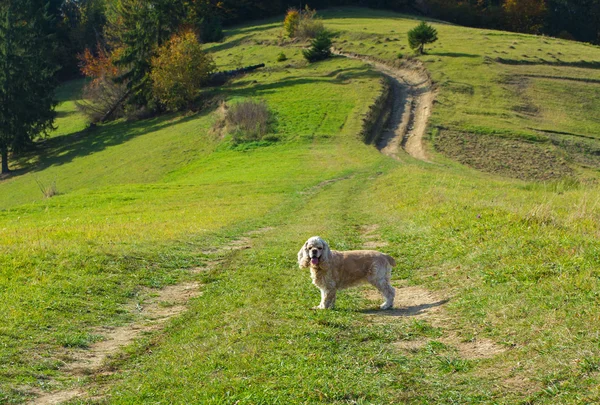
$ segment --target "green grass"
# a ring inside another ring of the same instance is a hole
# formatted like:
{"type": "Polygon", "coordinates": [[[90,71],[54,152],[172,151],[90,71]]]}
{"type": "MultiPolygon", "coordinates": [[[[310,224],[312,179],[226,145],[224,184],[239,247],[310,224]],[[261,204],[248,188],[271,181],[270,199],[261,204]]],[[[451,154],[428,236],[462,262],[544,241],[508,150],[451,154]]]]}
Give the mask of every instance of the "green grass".
{"type": "MultiPolygon", "coordinates": [[[[22,403],[31,397],[31,387],[49,390],[83,385],[93,393],[109,393],[102,399],[72,402],[124,404],[155,403],[258,404],[374,404],[393,403],[436,404],[593,403],[600,401],[600,343],[597,332],[600,286],[598,233],[600,189],[573,178],[542,183],[514,180],[478,172],[434,153],[436,164],[386,158],[359,140],[362,118],[382,87],[378,76],[361,63],[339,57],[309,66],[301,60],[299,44],[278,45],[279,21],[229,30],[225,42],[209,47],[224,70],[242,64],[267,63],[267,67],[209,93],[230,101],[248,98],[264,99],[276,115],[278,143],[237,148],[212,130],[218,114],[214,109],[191,115],[169,115],[139,122],[114,122],[83,133],[84,119],[74,110],[58,122],[59,131],[45,141],[39,152],[22,158],[20,170],[0,186],[0,403],[22,403]],[[320,297],[307,272],[297,268],[296,253],[307,237],[320,234],[337,250],[362,248],[362,226],[375,224],[384,250],[395,257],[394,283],[420,286],[450,297],[442,323],[408,317],[372,315],[375,305],[357,289],[341,292],[335,311],[310,311],[320,297]],[[116,374],[73,377],[62,368],[70,350],[84,350],[102,337],[97,327],[123,325],[137,319],[130,306],[143,301],[145,292],[190,279],[202,282],[202,295],[192,301],[187,313],[169,322],[164,330],[143,337],[111,361],[116,374]],[[508,349],[492,358],[468,359],[444,339],[450,335],[468,342],[480,336],[508,349]],[[253,248],[228,252],[214,269],[197,275],[188,270],[216,259],[211,250],[258,229],[267,230],[251,236],[253,248]],[[59,195],[45,200],[35,182],[56,182],[59,195]],[[424,341],[423,348],[408,352],[395,348],[394,341],[424,341]],[[283,50],[289,60],[275,62],[283,50]]],[[[487,63],[483,56],[508,48],[502,58],[511,59],[561,52],[560,59],[574,64],[597,59],[598,48],[557,40],[437,24],[441,40],[423,59],[441,87],[432,122],[458,133],[549,140],[543,146],[553,148],[570,135],[541,133],[534,128],[594,137],[595,125],[595,82],[574,81],[581,93],[569,93],[561,80],[528,77],[535,74],[589,78],[597,70],[573,66],[487,63]],[[529,103],[539,108],[533,117],[512,107],[529,103]],[[572,114],[558,115],[559,99],[572,114]],[[506,80],[516,74],[526,86],[506,80]]],[[[403,16],[369,10],[349,9],[324,13],[326,26],[337,30],[348,49],[392,59],[415,21],[403,16]]],[[[70,111],[81,81],[62,89],[60,111],[70,111]]]]}
{"type": "MultiPolygon", "coordinates": [[[[438,89],[436,104],[431,117],[431,127],[475,135],[488,135],[515,138],[525,142],[552,143],[551,151],[556,159],[565,159],[579,171],[581,165],[598,170],[600,166],[596,160],[581,158],[579,149],[594,150],[599,147],[600,121],[597,99],[600,87],[600,47],[559,39],[480,29],[469,29],[433,20],[431,24],[438,30],[439,41],[426,47],[427,54],[419,57],[431,74],[438,89]],[[576,137],[576,147],[563,147],[564,135],[576,137]],[[583,144],[579,141],[582,137],[596,139],[583,144]],[[547,129],[561,134],[548,135],[547,129]]],[[[326,25],[338,33],[334,45],[342,50],[376,57],[390,61],[397,61],[399,52],[406,58],[414,56],[407,43],[407,32],[418,23],[412,17],[397,15],[393,17],[383,12],[371,11],[367,13],[360,9],[343,9],[324,13],[326,25]]],[[[492,172],[528,179],[541,179],[520,167],[520,158],[529,159],[528,147],[507,150],[517,156],[516,162],[502,160],[494,154],[487,156],[483,163],[474,167],[492,172]],[[508,166],[509,170],[498,170],[499,165],[508,166]]],[[[466,157],[440,145],[435,145],[441,152],[468,165],[480,155],[473,153],[466,157]]],[[[543,159],[539,159],[534,165],[544,165],[543,159]]]]}

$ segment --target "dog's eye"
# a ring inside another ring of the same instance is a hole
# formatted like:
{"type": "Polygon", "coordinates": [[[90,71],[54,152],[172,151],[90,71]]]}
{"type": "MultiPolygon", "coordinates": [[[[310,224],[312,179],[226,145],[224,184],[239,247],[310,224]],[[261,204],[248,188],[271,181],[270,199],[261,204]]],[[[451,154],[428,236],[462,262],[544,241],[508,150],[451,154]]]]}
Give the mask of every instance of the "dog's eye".
{"type": "Polygon", "coordinates": [[[318,250],[322,250],[322,247],[319,247],[318,250]]]}

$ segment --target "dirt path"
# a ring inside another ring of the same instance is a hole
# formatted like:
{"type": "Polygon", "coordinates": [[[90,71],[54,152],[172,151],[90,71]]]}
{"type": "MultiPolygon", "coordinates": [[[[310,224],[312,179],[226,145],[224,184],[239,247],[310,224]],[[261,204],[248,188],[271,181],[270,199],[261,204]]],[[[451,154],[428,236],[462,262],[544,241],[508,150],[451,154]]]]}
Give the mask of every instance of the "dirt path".
{"type": "MultiPolygon", "coordinates": [[[[67,377],[76,378],[97,375],[109,375],[117,372],[106,367],[107,361],[119,354],[122,348],[131,344],[142,335],[160,330],[170,319],[183,313],[187,308],[187,303],[192,299],[202,294],[200,283],[192,281],[169,286],[157,291],[147,289],[144,293],[146,297],[141,304],[132,304],[130,310],[138,320],[130,324],[117,327],[96,329],[93,334],[102,336],[102,340],[91,345],[86,349],[71,349],[63,355],[70,359],[62,368],[63,374],[62,378],[67,377]]],[[[232,251],[251,248],[251,236],[268,231],[270,227],[248,232],[246,235],[223,246],[203,252],[216,258],[207,262],[204,267],[193,268],[189,270],[192,274],[211,270],[221,261],[223,256],[232,251]]],[[[28,403],[31,405],[51,405],[63,403],[80,397],[84,398],[88,394],[85,387],[74,388],[49,392],[38,389],[30,390],[36,397],[28,403]]]]}
{"type": "MultiPolygon", "coordinates": [[[[491,358],[506,351],[506,347],[501,346],[489,339],[481,337],[475,338],[465,341],[452,326],[452,319],[446,311],[445,305],[452,297],[443,293],[430,291],[420,286],[409,286],[403,281],[394,283],[396,288],[396,297],[393,309],[386,311],[376,310],[367,312],[375,322],[391,322],[408,318],[425,320],[432,326],[443,330],[443,335],[437,340],[455,348],[459,356],[466,359],[472,359],[491,358]]],[[[361,226],[360,232],[363,242],[363,247],[370,249],[384,247],[388,244],[380,239],[379,232],[379,224],[361,226]]],[[[423,348],[431,339],[420,338],[415,340],[399,340],[393,344],[399,350],[407,352],[415,352],[423,348]]],[[[363,292],[365,297],[378,305],[382,299],[380,293],[375,289],[369,286],[363,292]]]]}
{"type": "Polygon", "coordinates": [[[363,61],[370,64],[388,78],[392,86],[393,98],[392,110],[388,127],[381,136],[377,146],[382,153],[396,158],[399,150],[404,149],[408,154],[417,159],[430,162],[423,146],[423,139],[436,94],[430,76],[420,62],[416,61],[406,62],[399,66],[393,66],[370,57],[353,53],[342,52],[334,49],[335,54],[363,61]]]}

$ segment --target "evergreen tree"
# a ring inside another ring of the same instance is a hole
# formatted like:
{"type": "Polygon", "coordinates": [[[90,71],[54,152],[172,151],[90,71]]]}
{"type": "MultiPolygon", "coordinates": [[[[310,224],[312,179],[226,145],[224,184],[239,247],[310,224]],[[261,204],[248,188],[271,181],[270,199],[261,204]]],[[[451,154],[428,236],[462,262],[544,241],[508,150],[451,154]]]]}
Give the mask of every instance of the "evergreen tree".
{"type": "Polygon", "coordinates": [[[326,59],[331,56],[331,50],[332,42],[330,38],[330,34],[326,31],[322,31],[311,42],[311,47],[302,51],[305,58],[310,62],[314,62],[326,59]]]}
{"type": "Polygon", "coordinates": [[[109,29],[109,34],[123,50],[122,55],[115,63],[128,69],[126,73],[119,77],[118,81],[127,83],[130,94],[130,101],[137,105],[147,105],[151,98],[151,84],[149,75],[151,68],[151,59],[154,55],[155,50],[167,40],[176,31],[184,17],[184,3],[180,0],[116,0],[112,23],[109,29]]]}
{"type": "Polygon", "coordinates": [[[424,45],[430,43],[437,41],[437,30],[423,21],[420,24],[408,32],[409,45],[411,49],[416,49],[420,54],[424,54],[424,45]]]}
{"type": "Polygon", "coordinates": [[[19,152],[32,144],[33,139],[53,128],[55,100],[54,95],[56,84],[54,77],[58,67],[52,63],[54,46],[53,38],[48,27],[52,27],[52,18],[48,12],[49,8],[48,3],[40,8],[40,1],[32,0],[5,0],[0,5],[0,155],[2,159],[2,174],[8,173],[8,152],[19,152]]]}

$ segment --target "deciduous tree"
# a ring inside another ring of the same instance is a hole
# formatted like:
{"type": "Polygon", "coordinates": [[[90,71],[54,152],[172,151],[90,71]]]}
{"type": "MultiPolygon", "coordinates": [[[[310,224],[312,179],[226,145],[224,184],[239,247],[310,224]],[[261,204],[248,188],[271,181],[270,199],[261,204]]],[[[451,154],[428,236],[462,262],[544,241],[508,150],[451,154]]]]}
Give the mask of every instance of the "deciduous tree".
{"type": "Polygon", "coordinates": [[[520,32],[533,33],[540,33],[543,28],[547,10],[545,0],[506,0],[503,6],[507,16],[506,20],[509,27],[512,30],[520,32]]]}
{"type": "Polygon", "coordinates": [[[151,76],[154,95],[171,110],[177,110],[190,104],[195,98],[202,85],[209,77],[216,67],[212,57],[204,52],[194,33],[189,31],[179,35],[173,36],[169,42],[158,49],[157,56],[152,59],[152,67],[151,76]]]}

